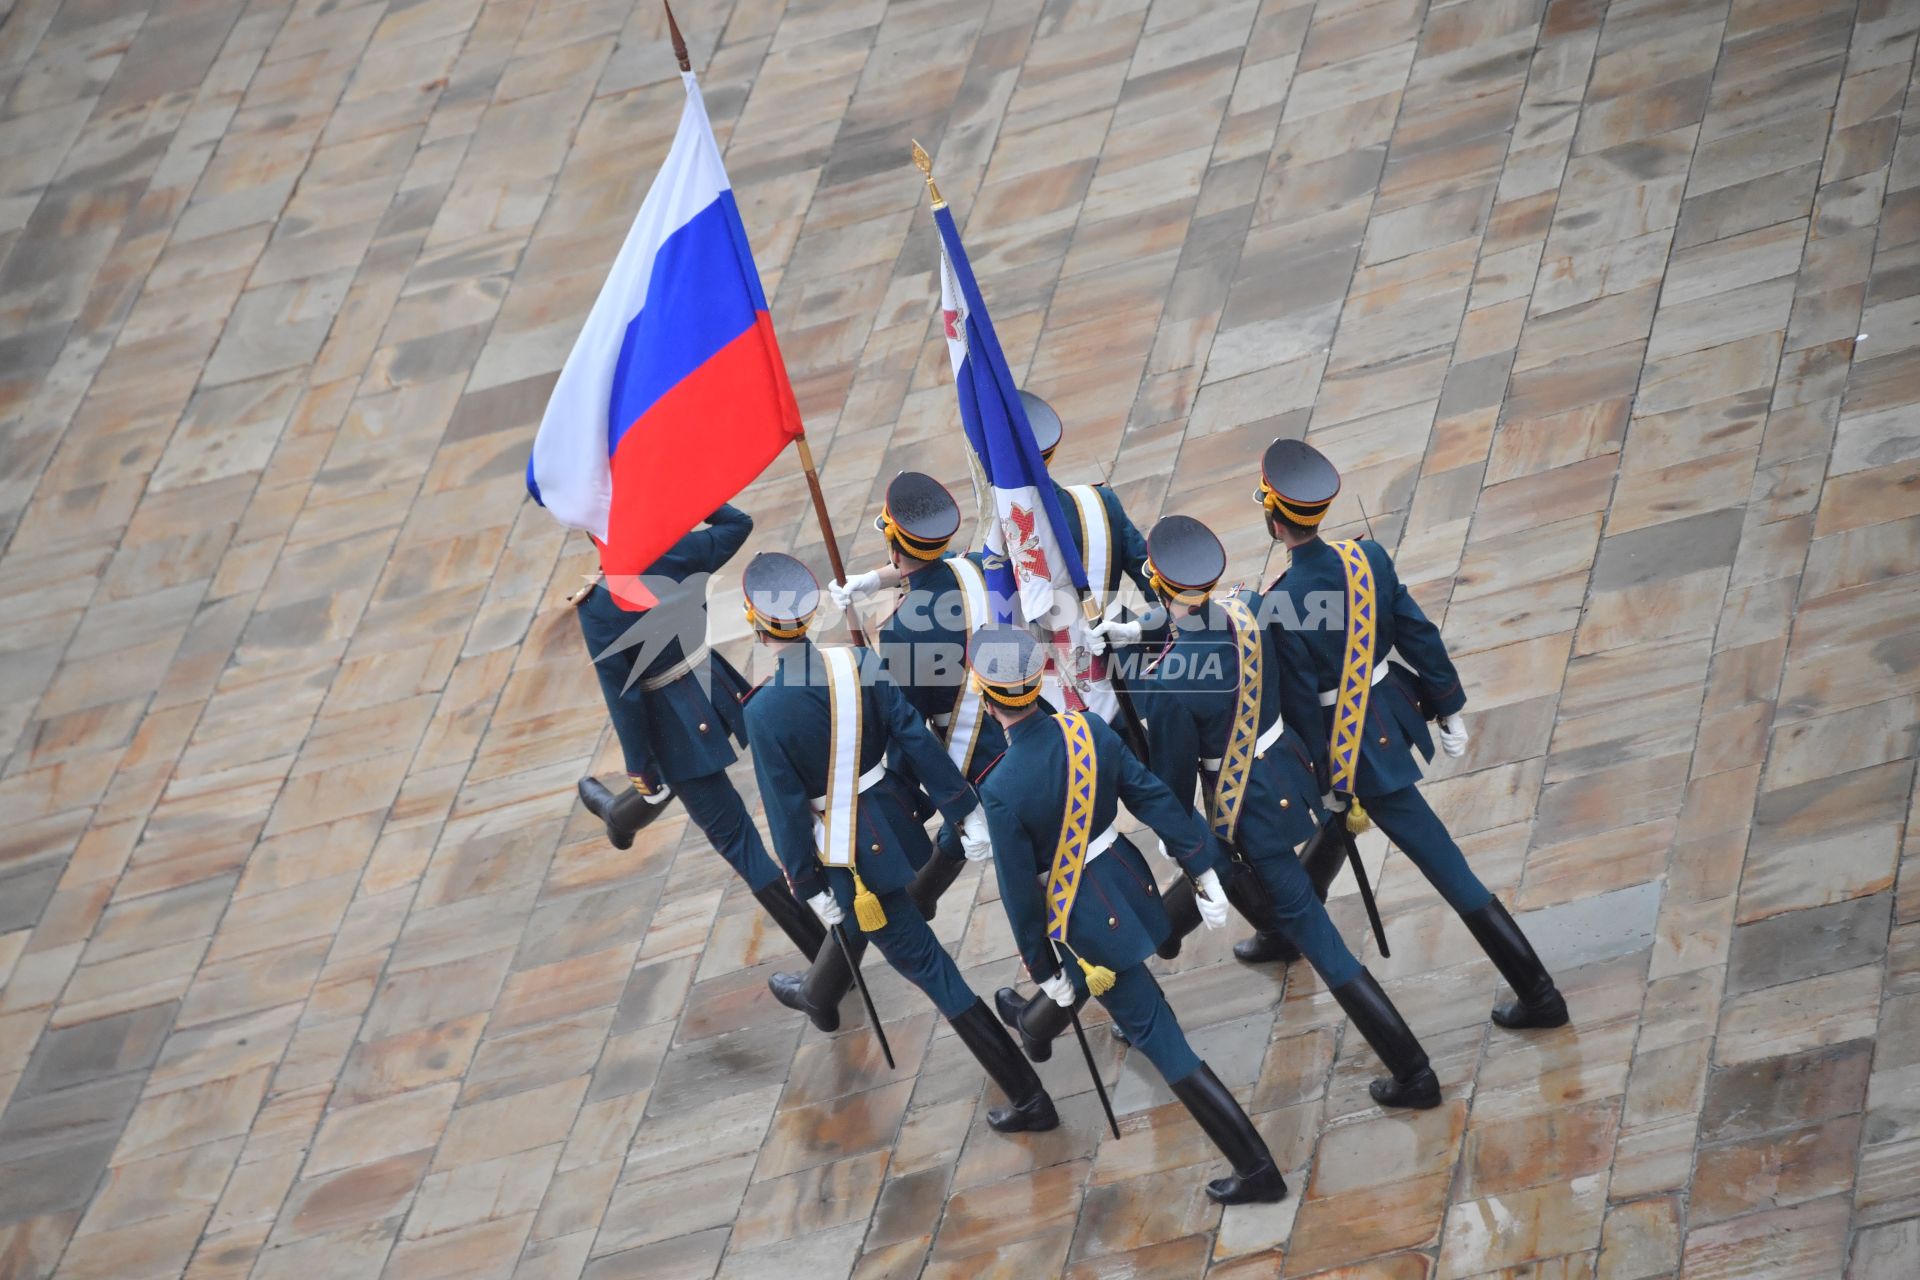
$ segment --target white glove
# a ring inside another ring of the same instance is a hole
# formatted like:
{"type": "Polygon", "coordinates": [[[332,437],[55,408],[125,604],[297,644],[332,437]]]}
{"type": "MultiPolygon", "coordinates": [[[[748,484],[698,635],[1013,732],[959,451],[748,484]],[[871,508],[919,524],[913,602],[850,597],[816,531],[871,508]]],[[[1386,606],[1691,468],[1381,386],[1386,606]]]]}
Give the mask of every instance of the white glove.
{"type": "Polygon", "coordinates": [[[959,838],[964,855],[969,862],[980,862],[990,858],[992,850],[988,825],[983,806],[976,806],[961,823],[959,838]]]}
{"type": "Polygon", "coordinates": [[[1071,981],[1065,972],[1060,972],[1040,984],[1041,990],[1059,1006],[1065,1008],[1070,1008],[1075,1001],[1076,993],[1071,981]]]}
{"type": "Polygon", "coordinates": [[[838,608],[846,610],[854,603],[876,594],[881,589],[881,576],[878,570],[853,575],[845,581],[829,581],[828,594],[838,608]]]}
{"type": "Polygon", "coordinates": [[[1349,805],[1349,799],[1337,792],[1324,793],[1321,800],[1322,807],[1331,813],[1337,814],[1345,812],[1349,805]]]}
{"type": "Polygon", "coordinates": [[[1455,713],[1446,717],[1439,722],[1439,734],[1442,748],[1447,756],[1457,758],[1463,755],[1470,740],[1468,732],[1459,714],[1455,713]]]}
{"type": "Polygon", "coordinates": [[[1229,905],[1217,873],[1209,869],[1197,878],[1196,903],[1204,925],[1210,930],[1221,928],[1227,923],[1229,905]]]}
{"type": "Polygon", "coordinates": [[[1103,620],[1087,627],[1089,652],[1096,656],[1103,654],[1110,648],[1116,649],[1138,643],[1143,632],[1140,622],[1115,619],[1103,620]]]}
{"type": "Polygon", "coordinates": [[[830,929],[840,924],[845,918],[844,911],[830,891],[823,890],[808,899],[808,904],[825,927],[830,929]]]}
{"type": "Polygon", "coordinates": [[[643,798],[649,805],[656,805],[663,804],[672,797],[671,787],[663,782],[651,793],[643,792],[643,798]]]}

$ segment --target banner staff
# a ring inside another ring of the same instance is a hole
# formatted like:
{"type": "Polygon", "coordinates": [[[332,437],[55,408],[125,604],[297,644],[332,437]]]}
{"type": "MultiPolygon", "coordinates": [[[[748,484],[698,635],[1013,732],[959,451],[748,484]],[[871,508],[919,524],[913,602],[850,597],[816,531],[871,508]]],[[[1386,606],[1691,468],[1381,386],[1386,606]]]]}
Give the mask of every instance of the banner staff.
{"type": "MultiPolygon", "coordinates": [[[[1097,623],[1103,616],[1077,551],[1068,540],[1060,546],[1068,577],[1087,623],[1097,623]]],[[[1062,695],[1068,710],[1082,710],[1085,706],[1072,682],[1073,667],[1067,649],[1066,631],[1055,631],[1048,643],[1060,672],[1062,695]]],[[[939,218],[949,207],[933,179],[931,158],[916,140],[910,152],[928,187],[936,222],[944,238],[948,227],[954,226],[950,212],[943,227],[939,218]]],[[[970,312],[985,310],[964,254],[957,250],[958,232],[954,227],[955,252],[948,257],[943,243],[943,255],[950,263],[970,312]]],[[[1010,381],[1011,375],[988,324],[981,334],[991,350],[983,353],[1004,396],[1012,400],[1017,394],[1010,381]]],[[[1039,494],[1050,527],[1063,528],[1065,522],[1057,517],[1051,494],[1039,494]]]]}
{"type": "MultiPolygon", "coordinates": [[[[1111,1129],[1117,1139],[1120,1135],[1117,1120],[1082,1025],[1077,1008],[1070,1007],[1068,1013],[1095,1089],[1111,1129]]],[[[913,141],[911,151],[912,161],[923,175],[936,217],[948,207],[933,178],[931,159],[918,142],[913,141]]],[[[1084,581],[1084,570],[1079,570],[1073,578],[1084,608],[1090,619],[1099,617],[1098,610],[1084,581]]],[[[1071,709],[1077,701],[1070,682],[1070,671],[1062,660],[1062,688],[1071,709]]]]}
{"type": "MultiPolygon", "coordinates": [[[[805,431],[803,426],[794,437],[803,471],[808,484],[815,514],[823,535],[829,564],[837,580],[845,580],[846,574],[837,541],[833,531],[821,484],[805,431]]],[[[692,72],[690,52],[668,1],[663,2],[671,47],[681,72],[688,75],[692,72]]],[[[848,625],[855,644],[863,648],[867,646],[866,637],[850,611],[848,625]]]]}
{"type": "Polygon", "coordinates": [[[672,48],[682,73],[691,73],[692,69],[688,49],[667,0],[662,0],[667,21],[672,48]]]}

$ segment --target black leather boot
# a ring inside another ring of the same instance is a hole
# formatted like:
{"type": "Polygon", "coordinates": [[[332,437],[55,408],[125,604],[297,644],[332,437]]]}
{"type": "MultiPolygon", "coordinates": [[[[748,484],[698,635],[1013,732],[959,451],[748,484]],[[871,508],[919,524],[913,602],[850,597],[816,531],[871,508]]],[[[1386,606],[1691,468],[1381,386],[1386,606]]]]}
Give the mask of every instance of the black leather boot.
{"type": "Polygon", "coordinates": [[[1299,858],[1320,901],[1324,904],[1344,862],[1346,849],[1344,819],[1332,814],[1300,851],[1299,858]]]}
{"type": "Polygon", "coordinates": [[[950,1023],[989,1076],[1013,1105],[988,1111],[989,1126],[999,1132],[1044,1131],[1056,1128],[1060,1124],[1053,1104],[1033,1068],[1016,1047],[1005,1029],[998,1025],[984,1004],[978,1000],[950,1023]]]}
{"type": "MultiPolygon", "coordinates": [[[[1002,1023],[1018,1032],[1026,1055],[1034,1062],[1048,1062],[1052,1053],[1052,1043],[1070,1023],[1070,1010],[1060,1006],[1042,991],[1038,991],[1029,999],[1020,997],[1014,988],[1004,986],[995,992],[995,1006],[1002,1023]]],[[[1076,1011],[1084,1002],[1084,996],[1073,1006],[1076,1011]]]]}
{"type": "MultiPolygon", "coordinates": [[[[840,1003],[855,981],[840,947],[830,941],[824,941],[813,963],[805,974],[775,973],[769,980],[769,988],[780,1003],[807,1015],[819,1030],[830,1033],[838,1030],[840,1025],[840,1003]]],[[[848,937],[848,944],[857,959],[865,945],[864,938],[848,937]]]]}
{"type": "Polygon", "coordinates": [[[585,807],[606,825],[610,842],[619,850],[631,848],[636,834],[658,818],[667,806],[667,801],[651,805],[639,791],[631,786],[617,795],[596,778],[589,776],[578,780],[577,791],[585,807]]]}
{"type": "Polygon", "coordinates": [[[816,959],[825,941],[825,930],[812,910],[795,900],[783,880],[776,880],[764,888],[754,891],[754,895],[768,915],[810,961],[816,959]]]}
{"type": "Polygon", "coordinates": [[[1261,964],[1274,962],[1289,963],[1300,958],[1300,952],[1284,934],[1261,930],[1234,945],[1232,950],[1236,959],[1247,964],[1261,964]]]}
{"type": "Polygon", "coordinates": [[[1196,889],[1191,879],[1183,873],[1177,875],[1172,886],[1162,893],[1162,902],[1171,922],[1171,928],[1167,936],[1155,950],[1162,959],[1171,961],[1180,955],[1185,937],[1201,927],[1201,919],[1197,904],[1196,889]]]}
{"type": "Polygon", "coordinates": [[[1170,1082],[1172,1090],[1235,1169],[1233,1175],[1208,1182],[1207,1195],[1222,1205],[1280,1201],[1288,1190],[1264,1140],[1242,1107],[1204,1062],[1199,1068],[1178,1082],[1170,1082]]]}
{"type": "Polygon", "coordinates": [[[1569,1020],[1568,1006],[1522,931],[1497,897],[1477,911],[1462,914],[1463,921],[1519,999],[1494,1009],[1491,1017],[1497,1025],[1510,1029],[1551,1028],[1565,1025],[1569,1020]]]}
{"type": "Polygon", "coordinates": [[[939,899],[954,882],[965,865],[964,859],[957,860],[944,856],[936,849],[920,869],[908,887],[908,893],[925,918],[930,922],[935,916],[939,899]]]}
{"type": "Polygon", "coordinates": [[[1253,936],[1234,945],[1233,954],[1240,962],[1251,964],[1275,962],[1290,963],[1300,957],[1300,952],[1285,935],[1274,929],[1274,910],[1270,893],[1258,879],[1258,873],[1249,864],[1236,859],[1232,873],[1222,883],[1230,904],[1257,930],[1253,936]]]}
{"type": "Polygon", "coordinates": [[[1388,1077],[1373,1080],[1368,1088],[1371,1098],[1382,1107],[1433,1108],[1441,1103],[1440,1087],[1425,1050],[1373,976],[1363,969],[1358,977],[1331,990],[1334,997],[1391,1073],[1388,1077]]]}

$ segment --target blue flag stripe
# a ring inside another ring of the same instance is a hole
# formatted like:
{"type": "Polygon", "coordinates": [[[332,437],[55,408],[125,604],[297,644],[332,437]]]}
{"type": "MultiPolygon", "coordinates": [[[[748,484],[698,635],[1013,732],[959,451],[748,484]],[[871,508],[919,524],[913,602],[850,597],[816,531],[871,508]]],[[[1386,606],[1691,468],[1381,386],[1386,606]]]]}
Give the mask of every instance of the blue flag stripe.
{"type": "Polygon", "coordinates": [[[756,271],[742,265],[737,239],[744,237],[732,191],[726,190],[666,239],[655,257],[644,306],[628,324],[613,377],[609,404],[608,451],[612,456],[626,432],[651,406],[754,324],[767,305],[756,271]]]}

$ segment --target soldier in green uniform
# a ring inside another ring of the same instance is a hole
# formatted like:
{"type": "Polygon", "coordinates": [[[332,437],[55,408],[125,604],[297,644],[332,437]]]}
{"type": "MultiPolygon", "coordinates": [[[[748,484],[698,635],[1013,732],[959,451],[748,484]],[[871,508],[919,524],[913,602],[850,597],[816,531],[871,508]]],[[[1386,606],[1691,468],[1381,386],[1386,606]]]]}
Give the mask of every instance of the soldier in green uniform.
{"type": "MultiPolygon", "coordinates": [[[[895,970],[929,997],[1012,1105],[989,1112],[989,1124],[998,1131],[1047,1130],[1059,1124],[1053,1104],[1029,1063],[961,975],[906,889],[932,852],[919,815],[916,788],[886,763],[893,748],[910,759],[937,807],[978,857],[987,856],[987,825],[975,792],[869,652],[813,646],[806,634],[820,595],[811,571],[791,556],[768,552],[750,562],[743,580],[747,615],[761,642],[774,650],[774,672],[748,697],[745,707],[755,767],[773,843],[795,892],[829,929],[842,926],[850,914],[860,927],[845,933],[855,958],[870,939],[895,970]]],[[[795,974],[775,974],[769,985],[776,998],[830,1032],[838,1027],[838,993],[825,993],[795,974]]],[[[830,941],[822,954],[840,954],[830,941]]]]}
{"type": "Polygon", "coordinates": [[[1263,458],[1259,500],[1270,535],[1289,549],[1289,565],[1266,593],[1285,608],[1271,610],[1274,626],[1290,629],[1302,645],[1322,709],[1333,809],[1343,811],[1356,799],[1393,844],[1409,856],[1460,917],[1518,997],[1493,1011],[1493,1021],[1506,1028],[1560,1027],[1570,1019],[1566,1003],[1519,925],[1467,865],[1464,854],[1417,788],[1421,773],[1413,752],[1430,761],[1435,747],[1428,721],[1437,721],[1442,749],[1455,758],[1465,753],[1469,735],[1459,715],[1467,699],[1440,633],[1398,579],[1392,557],[1372,539],[1328,543],[1318,529],[1340,488],[1340,475],[1326,456],[1301,440],[1275,440],[1263,458]]]}
{"type": "Polygon", "coordinates": [[[1202,915],[1211,928],[1225,923],[1227,904],[1218,876],[1223,856],[1209,830],[1146,769],[1100,717],[1083,711],[1048,715],[1038,707],[1047,658],[1041,645],[1024,629],[997,625],[974,634],[968,660],[1008,738],[1008,750],[980,785],[1005,909],[1021,956],[1060,1018],[1087,993],[1099,999],[1133,1046],[1150,1061],[1232,1165],[1233,1174],[1209,1182],[1206,1194],[1221,1204],[1277,1201],[1287,1188],[1261,1135],[1229,1090],[1194,1052],[1146,963],[1170,927],[1142,855],[1115,827],[1120,802],[1157,833],[1185,873],[1197,879],[1202,915]]]}
{"type": "Polygon", "coordinates": [[[610,842],[625,850],[677,795],[693,823],[747,885],[764,910],[810,960],[819,952],[824,937],[815,919],[792,898],[725,768],[736,759],[732,741],[746,743],[741,701],[749,686],[723,655],[704,647],[707,628],[706,581],[741,549],[753,526],[749,514],[726,504],[712,513],[704,527],[685,534],[640,577],[657,599],[649,609],[632,611],[615,599],[610,583],[599,581],[574,597],[578,618],[625,761],[629,784],[613,790],[592,776],[579,780],[578,791],[586,808],[605,823],[610,842]]]}

